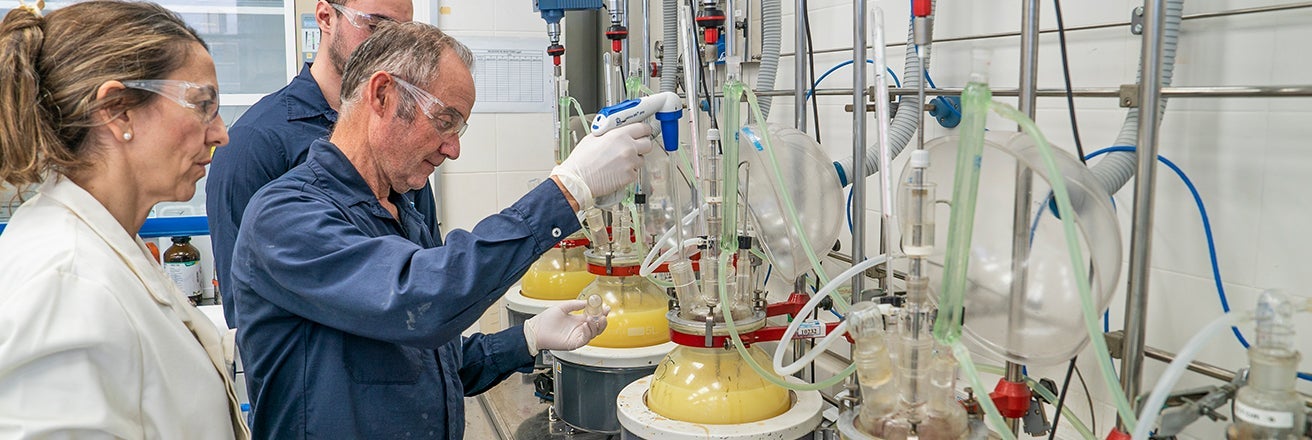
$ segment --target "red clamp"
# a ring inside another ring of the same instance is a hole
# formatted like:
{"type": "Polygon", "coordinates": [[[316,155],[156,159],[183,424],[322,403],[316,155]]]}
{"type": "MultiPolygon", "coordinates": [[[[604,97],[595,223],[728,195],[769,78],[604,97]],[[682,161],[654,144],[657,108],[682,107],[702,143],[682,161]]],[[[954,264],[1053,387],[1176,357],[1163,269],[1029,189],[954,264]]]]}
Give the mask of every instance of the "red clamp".
{"type": "Polygon", "coordinates": [[[611,26],[605,33],[606,38],[612,40],[612,50],[615,52],[621,52],[623,49],[623,40],[626,39],[629,33],[627,28],[621,25],[616,24],[611,26]]]}
{"type": "Polygon", "coordinates": [[[1108,440],[1131,440],[1132,436],[1119,428],[1114,428],[1108,435],[1106,438],[1108,440]]]}
{"type": "Polygon", "coordinates": [[[768,317],[777,316],[786,314],[792,316],[796,316],[801,309],[809,300],[809,296],[794,292],[788,297],[785,301],[767,305],[766,313],[768,317]]]}
{"type": "Polygon", "coordinates": [[[927,17],[931,14],[932,8],[932,4],[931,0],[913,0],[913,15],[916,17],[927,17]]]}
{"type": "Polygon", "coordinates": [[[1028,386],[1024,383],[1012,382],[1008,381],[1004,378],[999,380],[998,384],[994,391],[989,396],[1003,417],[1010,418],[1021,418],[1028,412],[1032,395],[1028,386]]]}
{"type": "MultiPolygon", "coordinates": [[[[772,316],[788,315],[795,317],[801,309],[809,300],[809,296],[799,293],[792,293],[785,301],[766,305],[766,316],[772,316]]],[[[740,334],[743,343],[746,347],[758,342],[769,342],[782,340],[787,326],[767,326],[754,331],[740,334]]],[[[707,347],[705,335],[682,333],[671,329],[671,341],[681,345],[696,347],[707,347]]],[[[824,334],[801,335],[794,335],[794,339],[811,339],[820,338],[832,333],[839,324],[836,322],[824,324],[824,334]]],[[[730,336],[712,336],[710,347],[722,347],[727,346],[730,336]]],[[[851,334],[847,332],[844,336],[849,342],[853,342],[851,334]]],[[[1028,409],[1028,393],[1026,399],[1026,409],[1028,409]]]]}
{"type": "MultiPolygon", "coordinates": [[[[731,340],[731,336],[712,336],[708,346],[705,335],[683,333],[671,328],[670,333],[672,342],[683,346],[698,347],[727,347],[731,340]]],[[[739,334],[744,346],[750,346],[755,343],[762,342],[782,341],[787,326],[769,326],[750,332],[739,334]]],[[[824,324],[824,334],[803,336],[795,335],[793,339],[816,339],[832,333],[839,323],[824,324]]],[[[845,338],[852,342],[851,334],[844,334],[845,338]]]]}
{"type": "Polygon", "coordinates": [[[561,58],[565,53],[565,46],[558,44],[553,44],[548,46],[546,50],[547,54],[553,57],[553,64],[558,67],[561,63],[561,58]]]}

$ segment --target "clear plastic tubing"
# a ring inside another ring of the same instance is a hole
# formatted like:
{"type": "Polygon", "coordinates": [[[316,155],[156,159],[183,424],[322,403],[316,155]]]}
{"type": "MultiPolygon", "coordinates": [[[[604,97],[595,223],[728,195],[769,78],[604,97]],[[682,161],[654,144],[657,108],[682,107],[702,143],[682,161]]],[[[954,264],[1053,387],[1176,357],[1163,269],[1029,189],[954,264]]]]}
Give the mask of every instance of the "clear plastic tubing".
{"type": "MultiPolygon", "coordinates": [[[[735,349],[747,364],[759,375],[766,380],[776,385],[789,389],[799,391],[813,391],[827,389],[841,382],[856,370],[855,364],[850,365],[842,371],[830,378],[813,384],[797,384],[786,381],[767,371],[750,355],[743,343],[729,309],[721,308],[722,314],[735,349]]],[[[724,283],[719,283],[720,298],[727,301],[728,297],[728,291],[724,283]]],[[[723,269],[727,269],[729,258],[722,258],[718,263],[723,269]]]]}
{"type": "Polygon", "coordinates": [[[1133,431],[1132,439],[1137,440],[1147,440],[1172,389],[1201,349],[1216,333],[1233,325],[1252,319],[1252,312],[1242,312],[1232,311],[1215,319],[1196,334],[1185,344],[1158,380],[1149,397],[1142,407],[1142,417],[1133,431]]]}
{"type": "MultiPolygon", "coordinates": [[[[889,96],[886,70],[883,10],[876,6],[872,8],[869,18],[873,36],[875,84],[875,99],[878,133],[880,170],[891,170],[892,154],[889,142],[889,96]]],[[[881,212],[883,219],[881,223],[881,241],[891,254],[893,249],[892,226],[894,222],[894,185],[891,171],[880,172],[881,188],[881,212]]],[[[886,277],[883,286],[888,291],[892,290],[893,270],[885,270],[886,277]]]]}
{"type": "MultiPolygon", "coordinates": [[[[1079,242],[1074,216],[1061,216],[1061,221],[1070,259],[1080,296],[1084,321],[1104,380],[1123,423],[1129,432],[1135,430],[1136,418],[1132,407],[1119,383],[1105,340],[1098,326],[1098,311],[1093,299],[1092,290],[1079,242]]],[[[1052,148],[1032,120],[1011,106],[1002,103],[994,102],[992,106],[995,112],[1018,123],[1024,132],[1034,139],[1051,179],[1052,190],[1058,206],[1058,212],[1075,212],[1063,177],[1053,158],[1052,148]]]]}
{"type": "Polygon", "coordinates": [[[953,190],[946,258],[944,266],[944,285],[939,303],[939,311],[934,328],[934,336],[941,344],[951,346],[960,338],[964,296],[970,247],[977,197],[986,118],[992,94],[987,84],[988,57],[977,50],[973,72],[962,94],[962,117],[960,133],[961,137],[955,171],[955,184],[953,190]]]}
{"type": "MultiPolygon", "coordinates": [[[[645,277],[651,274],[659,265],[667,262],[679,260],[681,256],[689,255],[684,249],[690,246],[702,243],[700,238],[696,237],[683,240],[677,243],[683,243],[683,248],[672,248],[664,253],[660,253],[660,244],[669,239],[672,235],[683,236],[682,227],[688,227],[700,212],[699,207],[684,215],[679,225],[666,230],[655,240],[656,244],[648,253],[641,266],[639,275],[645,277]]],[[[671,201],[678,207],[677,195],[671,195],[671,201]]]]}
{"type": "MultiPolygon", "coordinates": [[[[853,276],[861,275],[865,270],[886,261],[886,255],[879,255],[859,262],[824,285],[798,312],[783,334],[782,341],[791,341],[805,319],[800,318],[810,315],[826,296],[832,297],[835,303],[843,300],[837,292],[837,288],[853,276]]],[[[829,346],[842,337],[848,325],[846,319],[800,359],[789,365],[783,364],[787,349],[790,344],[779,344],[776,348],[773,358],[773,366],[777,374],[790,375],[802,369],[829,346]]]]}
{"type": "MultiPolygon", "coordinates": [[[[962,368],[963,372],[970,382],[974,390],[985,390],[989,389],[981,380],[975,365],[971,359],[969,351],[958,339],[951,344],[952,351],[962,368]]],[[[989,396],[986,395],[977,400],[985,413],[987,422],[991,425],[993,430],[1005,440],[1015,440],[1016,438],[989,396]]]]}

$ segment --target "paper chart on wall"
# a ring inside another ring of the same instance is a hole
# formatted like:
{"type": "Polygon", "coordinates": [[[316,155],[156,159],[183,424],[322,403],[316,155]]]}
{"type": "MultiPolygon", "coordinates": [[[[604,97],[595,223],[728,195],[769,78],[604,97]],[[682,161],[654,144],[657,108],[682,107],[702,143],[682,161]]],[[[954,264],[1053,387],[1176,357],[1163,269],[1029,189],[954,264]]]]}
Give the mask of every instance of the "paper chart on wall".
{"type": "Polygon", "coordinates": [[[472,50],[475,60],[473,71],[477,95],[474,112],[503,113],[536,113],[552,111],[551,65],[545,51],[548,42],[544,39],[520,38],[467,38],[459,38],[472,50]]]}

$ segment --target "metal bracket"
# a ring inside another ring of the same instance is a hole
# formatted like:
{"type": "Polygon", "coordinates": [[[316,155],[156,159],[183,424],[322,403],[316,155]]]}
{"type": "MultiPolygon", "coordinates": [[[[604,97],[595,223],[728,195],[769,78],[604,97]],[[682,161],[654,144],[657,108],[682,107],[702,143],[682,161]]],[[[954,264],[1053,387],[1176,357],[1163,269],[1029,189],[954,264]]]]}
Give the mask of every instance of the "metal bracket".
{"type": "Polygon", "coordinates": [[[1141,35],[1144,28],[1144,8],[1141,6],[1135,8],[1132,12],[1130,22],[1130,30],[1133,35],[1141,35]]]}
{"type": "Polygon", "coordinates": [[[1140,99],[1139,94],[1139,88],[1137,84],[1122,84],[1119,89],[1119,103],[1121,108],[1138,108],[1140,99]]]}

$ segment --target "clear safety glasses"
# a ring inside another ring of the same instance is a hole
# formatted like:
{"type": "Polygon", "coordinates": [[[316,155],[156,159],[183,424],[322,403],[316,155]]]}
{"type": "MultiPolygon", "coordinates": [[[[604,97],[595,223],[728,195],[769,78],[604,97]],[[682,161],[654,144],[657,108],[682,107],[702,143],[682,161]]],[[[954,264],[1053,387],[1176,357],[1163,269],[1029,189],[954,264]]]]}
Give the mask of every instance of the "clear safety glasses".
{"type": "Polygon", "coordinates": [[[405,91],[418,101],[420,108],[429,119],[439,133],[446,135],[454,134],[458,137],[462,136],[468,127],[466,119],[461,113],[426,91],[388,72],[390,76],[395,80],[401,90],[405,91]]]}
{"type": "Polygon", "coordinates": [[[127,88],[152,92],[175,102],[181,106],[195,111],[200,117],[203,124],[209,124],[218,116],[219,108],[219,99],[216,87],[179,80],[171,80],[155,79],[153,80],[130,80],[120,82],[127,88]]]}
{"type": "Polygon", "coordinates": [[[353,26],[359,29],[366,29],[372,33],[384,22],[396,22],[392,18],[376,14],[365,13],[339,4],[329,3],[333,8],[346,17],[347,21],[353,26]]]}

